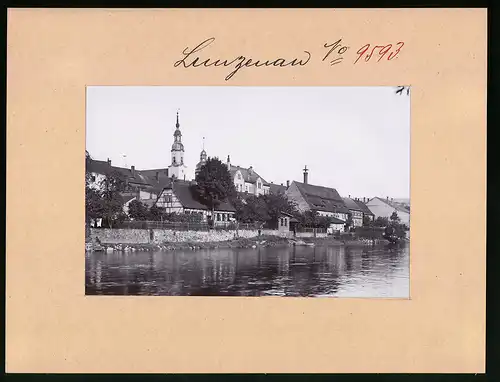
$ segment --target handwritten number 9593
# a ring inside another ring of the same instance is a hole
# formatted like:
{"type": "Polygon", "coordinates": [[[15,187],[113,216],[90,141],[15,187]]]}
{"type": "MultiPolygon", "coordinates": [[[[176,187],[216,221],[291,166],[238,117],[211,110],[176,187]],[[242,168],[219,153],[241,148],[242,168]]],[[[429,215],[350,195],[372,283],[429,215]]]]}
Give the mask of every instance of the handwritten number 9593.
{"type": "Polygon", "coordinates": [[[355,65],[364,55],[364,61],[367,62],[371,59],[374,53],[378,53],[378,58],[377,62],[381,61],[387,54],[387,60],[392,60],[397,56],[404,45],[404,42],[398,42],[394,48],[392,44],[384,45],[386,46],[381,46],[375,45],[370,49],[371,45],[367,44],[363,46],[356,52],[358,56],[354,63],[355,65]]]}

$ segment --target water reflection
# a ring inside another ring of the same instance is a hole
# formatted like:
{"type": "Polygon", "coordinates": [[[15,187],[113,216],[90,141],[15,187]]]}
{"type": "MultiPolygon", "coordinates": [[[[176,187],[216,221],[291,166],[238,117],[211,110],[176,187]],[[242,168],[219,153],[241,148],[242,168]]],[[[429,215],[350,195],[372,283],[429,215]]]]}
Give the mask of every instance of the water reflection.
{"type": "Polygon", "coordinates": [[[263,296],[267,295],[290,296],[387,297],[409,298],[409,260],[408,247],[396,249],[387,248],[377,249],[332,247],[283,247],[285,248],[224,249],[196,251],[109,253],[86,254],[86,295],[146,295],[263,296]]]}

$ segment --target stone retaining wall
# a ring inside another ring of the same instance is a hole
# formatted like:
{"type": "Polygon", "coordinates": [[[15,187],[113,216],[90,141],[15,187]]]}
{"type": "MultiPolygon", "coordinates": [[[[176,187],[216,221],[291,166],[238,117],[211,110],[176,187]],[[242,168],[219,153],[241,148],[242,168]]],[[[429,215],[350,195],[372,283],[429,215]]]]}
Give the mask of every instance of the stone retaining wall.
{"type": "Polygon", "coordinates": [[[316,233],[316,237],[313,232],[297,232],[296,237],[301,238],[314,238],[312,237],[321,238],[325,238],[329,235],[326,233],[316,233]]]}
{"type": "MultiPolygon", "coordinates": [[[[120,243],[127,244],[149,244],[147,243],[160,244],[166,242],[215,242],[226,241],[235,239],[236,231],[232,230],[190,231],[179,231],[159,229],[148,230],[146,229],[103,229],[91,228],[90,232],[91,240],[97,238],[104,244],[116,244],[120,243]]],[[[243,238],[252,238],[258,236],[258,230],[238,230],[238,237],[243,238]]],[[[262,230],[261,235],[271,235],[287,237],[287,233],[281,233],[276,230],[262,230]]]]}
{"type": "Polygon", "coordinates": [[[90,236],[93,241],[96,237],[103,243],[116,244],[120,243],[135,244],[146,244],[150,242],[150,235],[148,230],[138,229],[122,229],[90,228],[90,236]]]}
{"type": "MultiPolygon", "coordinates": [[[[166,242],[216,242],[232,240],[236,238],[236,231],[232,230],[222,230],[200,231],[179,231],[169,230],[153,229],[153,243],[158,244],[166,242]]],[[[258,232],[255,230],[239,230],[237,235],[241,238],[250,238],[258,236],[258,232]]]]}

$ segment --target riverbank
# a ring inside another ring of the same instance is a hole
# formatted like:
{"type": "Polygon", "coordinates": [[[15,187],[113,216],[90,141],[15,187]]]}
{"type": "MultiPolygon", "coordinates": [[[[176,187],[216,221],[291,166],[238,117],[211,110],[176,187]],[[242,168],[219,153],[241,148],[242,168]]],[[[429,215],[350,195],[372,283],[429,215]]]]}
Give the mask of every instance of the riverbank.
{"type": "Polygon", "coordinates": [[[348,247],[359,246],[365,247],[386,245],[389,242],[377,240],[374,242],[365,239],[353,240],[338,240],[332,237],[320,238],[312,238],[295,239],[269,235],[263,235],[259,237],[249,238],[237,238],[229,241],[211,242],[166,242],[159,244],[144,244],[116,243],[86,243],[86,251],[91,252],[98,251],[111,252],[116,251],[120,252],[151,251],[195,250],[206,249],[231,248],[235,249],[286,246],[344,246],[348,247]]]}

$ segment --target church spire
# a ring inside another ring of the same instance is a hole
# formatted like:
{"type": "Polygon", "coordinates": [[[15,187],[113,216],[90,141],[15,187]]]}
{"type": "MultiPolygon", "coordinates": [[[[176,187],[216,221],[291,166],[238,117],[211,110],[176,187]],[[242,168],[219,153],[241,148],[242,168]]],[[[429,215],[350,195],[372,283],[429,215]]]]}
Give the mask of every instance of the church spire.
{"type": "Polygon", "coordinates": [[[177,111],[176,127],[178,130],[180,126],[179,121],[179,108],[177,111]]]}

